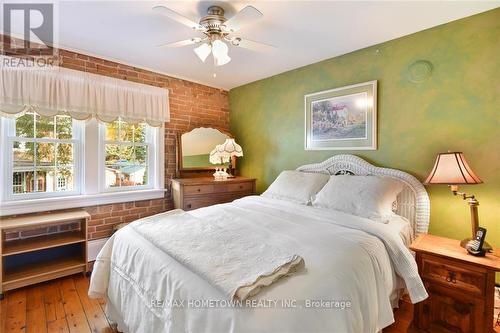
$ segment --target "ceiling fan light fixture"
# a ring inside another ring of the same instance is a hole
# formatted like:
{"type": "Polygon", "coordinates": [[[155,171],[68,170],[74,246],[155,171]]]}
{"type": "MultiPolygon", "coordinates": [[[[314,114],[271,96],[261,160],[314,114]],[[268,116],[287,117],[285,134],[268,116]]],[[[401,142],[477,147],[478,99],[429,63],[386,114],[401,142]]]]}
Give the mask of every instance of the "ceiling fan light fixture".
{"type": "Polygon", "coordinates": [[[218,40],[213,41],[212,44],[212,53],[214,57],[216,66],[221,66],[231,61],[231,59],[228,55],[229,48],[228,48],[227,44],[222,41],[217,39],[218,40]]]}
{"type": "Polygon", "coordinates": [[[202,62],[206,62],[205,61],[210,54],[212,50],[211,46],[207,43],[203,43],[203,44],[193,49],[193,50],[198,57],[199,57],[202,62]]]}
{"type": "Polygon", "coordinates": [[[227,54],[220,57],[215,57],[214,55],[215,61],[215,65],[217,66],[221,66],[226,64],[230,62],[231,60],[231,59],[227,54]]]}
{"type": "Polygon", "coordinates": [[[229,50],[227,44],[222,41],[217,39],[212,42],[212,52],[215,57],[218,57],[227,56],[229,50]]]}
{"type": "Polygon", "coordinates": [[[163,5],[153,6],[153,9],[169,18],[195,30],[203,33],[204,37],[196,37],[176,42],[159,45],[159,46],[178,47],[202,43],[193,50],[203,63],[212,53],[215,66],[221,66],[230,62],[232,58],[228,56],[229,46],[236,46],[257,51],[267,50],[273,48],[273,46],[232,36],[229,35],[239,30],[243,26],[254,22],[262,17],[262,13],[253,6],[246,6],[230,18],[226,19],[224,9],[217,5],[210,6],[207,10],[207,14],[200,19],[198,23],[187,17],[163,5]]]}

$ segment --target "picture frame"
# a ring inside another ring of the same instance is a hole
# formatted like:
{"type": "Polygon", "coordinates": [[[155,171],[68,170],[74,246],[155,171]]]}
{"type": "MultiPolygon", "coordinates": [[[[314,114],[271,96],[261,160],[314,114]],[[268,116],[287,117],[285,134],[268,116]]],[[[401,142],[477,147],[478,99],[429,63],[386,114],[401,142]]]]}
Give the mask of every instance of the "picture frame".
{"type": "Polygon", "coordinates": [[[377,150],[377,80],[365,82],[304,95],[305,109],[305,150],[377,150]]]}

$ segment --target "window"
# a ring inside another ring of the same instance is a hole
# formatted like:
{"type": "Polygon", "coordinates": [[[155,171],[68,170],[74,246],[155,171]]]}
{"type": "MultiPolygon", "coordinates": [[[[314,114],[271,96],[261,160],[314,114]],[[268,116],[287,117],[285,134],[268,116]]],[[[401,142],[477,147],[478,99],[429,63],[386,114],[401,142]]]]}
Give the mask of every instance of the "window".
{"type": "Polygon", "coordinates": [[[163,144],[164,136],[162,128],[155,128],[143,123],[134,125],[121,120],[110,123],[101,123],[94,119],[86,121],[78,121],[64,115],[47,117],[31,112],[15,118],[0,117],[0,155],[5,157],[0,166],[0,215],[41,211],[159,198],[164,196],[163,169],[164,171],[163,144]]]}
{"type": "Polygon", "coordinates": [[[43,117],[35,113],[29,112],[10,121],[7,138],[8,161],[7,172],[7,189],[6,197],[13,199],[48,196],[64,195],[56,192],[74,192],[79,188],[78,175],[76,168],[77,159],[75,155],[79,141],[75,134],[77,125],[69,116],[60,115],[49,117],[43,117]],[[62,178],[66,186],[58,186],[62,178]]]}
{"type": "Polygon", "coordinates": [[[148,157],[149,145],[147,138],[148,126],[144,124],[133,125],[120,120],[105,125],[105,140],[104,144],[105,158],[105,183],[106,189],[144,186],[148,185],[148,157]]]}

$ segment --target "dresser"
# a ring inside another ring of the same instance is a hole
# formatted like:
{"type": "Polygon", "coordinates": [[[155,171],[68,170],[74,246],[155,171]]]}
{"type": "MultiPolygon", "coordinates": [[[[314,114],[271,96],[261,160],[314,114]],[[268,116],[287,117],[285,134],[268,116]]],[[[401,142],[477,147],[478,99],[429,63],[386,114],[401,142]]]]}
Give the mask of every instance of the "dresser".
{"type": "Polygon", "coordinates": [[[495,272],[500,271],[500,259],[495,252],[484,257],[477,257],[468,254],[464,248],[460,247],[460,241],[431,235],[420,235],[409,248],[415,252],[420,275],[425,285],[429,298],[415,305],[414,326],[427,332],[445,332],[478,333],[493,332],[493,321],[495,282],[495,272]]]}
{"type": "Polygon", "coordinates": [[[223,181],[215,181],[213,177],[204,177],[188,178],[172,179],[172,190],[174,205],[176,209],[190,210],[212,205],[217,204],[230,202],[236,199],[255,194],[255,179],[237,176],[223,181]]]}

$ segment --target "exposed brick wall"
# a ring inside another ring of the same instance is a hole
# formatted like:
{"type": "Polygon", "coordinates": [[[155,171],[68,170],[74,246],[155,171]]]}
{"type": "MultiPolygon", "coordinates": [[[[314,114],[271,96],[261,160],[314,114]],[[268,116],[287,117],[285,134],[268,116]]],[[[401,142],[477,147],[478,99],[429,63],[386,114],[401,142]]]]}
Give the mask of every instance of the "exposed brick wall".
{"type": "MultiPolygon", "coordinates": [[[[213,127],[228,131],[229,127],[229,104],[227,91],[172,77],[135,67],[62,49],[59,49],[59,66],[67,68],[122,79],[164,88],[169,90],[170,113],[170,122],[165,124],[165,188],[170,189],[170,179],[176,176],[176,142],[178,134],[188,131],[197,127],[213,127]]],[[[159,199],[133,202],[121,204],[87,207],[86,209],[92,216],[89,226],[89,239],[105,238],[111,234],[112,226],[118,223],[132,221],[138,218],[164,211],[172,208],[172,200],[170,191],[168,190],[164,199],[159,199]]],[[[0,34],[0,39],[3,46],[9,37],[0,34]]],[[[7,54],[13,56],[17,54],[7,54]]]]}
{"type": "Polygon", "coordinates": [[[146,216],[152,215],[171,209],[171,206],[166,206],[166,200],[162,199],[153,199],[155,200],[150,200],[122,203],[89,207],[86,208],[87,212],[92,216],[88,224],[88,233],[90,239],[96,239],[106,237],[111,234],[113,226],[120,223],[130,222],[146,216]]]}
{"type": "MultiPolygon", "coordinates": [[[[111,234],[115,225],[121,223],[131,222],[140,218],[166,211],[172,208],[169,204],[169,201],[164,199],[154,199],[152,200],[147,200],[131,202],[113,204],[85,207],[79,209],[84,209],[92,216],[88,222],[88,235],[89,239],[95,239],[107,237],[111,234]]],[[[6,241],[34,237],[42,235],[51,234],[72,230],[79,230],[79,223],[69,222],[61,224],[46,226],[23,231],[15,231],[6,233],[6,241]]],[[[28,215],[36,215],[34,214],[25,214],[28,215]]],[[[51,213],[48,211],[45,213],[51,213]]],[[[14,217],[12,216],[6,218],[14,217]]]]}

